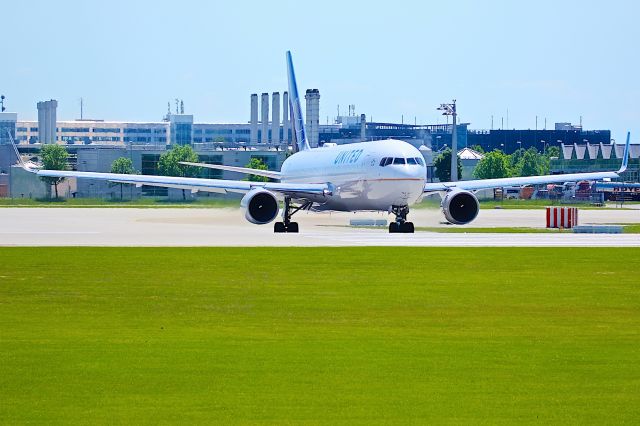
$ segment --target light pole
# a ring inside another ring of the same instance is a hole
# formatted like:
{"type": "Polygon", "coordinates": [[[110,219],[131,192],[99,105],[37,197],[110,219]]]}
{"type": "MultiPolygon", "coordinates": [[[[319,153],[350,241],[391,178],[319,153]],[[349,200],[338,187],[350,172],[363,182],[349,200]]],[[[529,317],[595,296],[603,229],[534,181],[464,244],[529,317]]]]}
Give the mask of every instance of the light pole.
{"type": "Polygon", "coordinates": [[[448,116],[452,116],[452,136],[451,159],[451,181],[458,181],[457,156],[457,133],[456,124],[457,120],[456,103],[455,99],[449,104],[443,103],[436,109],[443,111],[442,115],[448,116]]]}

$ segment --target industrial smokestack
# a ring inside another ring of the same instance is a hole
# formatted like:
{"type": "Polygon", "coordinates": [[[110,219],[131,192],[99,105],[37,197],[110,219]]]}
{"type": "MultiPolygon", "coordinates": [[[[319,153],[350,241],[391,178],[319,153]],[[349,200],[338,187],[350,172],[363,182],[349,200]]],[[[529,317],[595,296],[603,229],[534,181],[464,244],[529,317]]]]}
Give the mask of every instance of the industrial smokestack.
{"type": "Polygon", "coordinates": [[[308,89],[305,96],[306,102],[306,128],[310,147],[314,148],[318,146],[319,138],[319,103],[320,95],[318,89],[308,89]]]}
{"type": "Polygon", "coordinates": [[[277,146],[280,142],[280,96],[279,92],[274,92],[272,95],[272,122],[271,126],[272,136],[272,143],[277,146]]]}
{"type": "Polygon", "coordinates": [[[262,121],[262,131],[260,141],[260,143],[268,143],[269,139],[268,135],[269,125],[269,93],[262,93],[261,115],[262,121]]]}
{"type": "Polygon", "coordinates": [[[366,118],[365,114],[361,114],[360,119],[360,137],[361,141],[366,141],[366,118]]]}
{"type": "Polygon", "coordinates": [[[41,144],[45,143],[46,138],[45,121],[45,110],[46,106],[44,102],[37,102],[38,118],[38,139],[41,144]]]}
{"type": "Polygon", "coordinates": [[[50,100],[50,123],[52,136],[51,143],[56,143],[57,131],[56,133],[57,123],[57,110],[58,102],[55,100],[50,100]]]}
{"type": "Polygon", "coordinates": [[[251,101],[250,124],[250,144],[257,144],[258,142],[258,94],[251,94],[251,101]]]}
{"type": "Polygon", "coordinates": [[[283,116],[282,120],[283,134],[283,142],[287,144],[291,143],[290,142],[289,135],[289,113],[290,109],[288,92],[284,91],[283,94],[283,116]]]}
{"type": "Polygon", "coordinates": [[[58,104],[56,100],[48,100],[50,101],[39,102],[37,103],[38,113],[38,136],[40,144],[48,144],[55,143],[57,134],[56,130],[57,120],[57,106],[58,104]]]}

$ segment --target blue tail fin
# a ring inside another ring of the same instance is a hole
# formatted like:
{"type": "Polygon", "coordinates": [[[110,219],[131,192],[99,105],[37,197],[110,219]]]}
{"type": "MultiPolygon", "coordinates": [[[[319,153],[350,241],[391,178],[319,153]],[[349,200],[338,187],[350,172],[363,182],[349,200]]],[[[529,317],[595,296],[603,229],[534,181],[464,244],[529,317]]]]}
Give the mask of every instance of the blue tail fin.
{"type": "Polygon", "coordinates": [[[286,55],[287,59],[287,67],[289,91],[289,98],[291,114],[294,128],[294,133],[296,140],[297,151],[301,151],[310,149],[305,130],[303,117],[301,109],[299,96],[290,51],[287,51],[286,55]]]}
{"type": "Polygon", "coordinates": [[[621,168],[617,171],[617,173],[621,173],[625,171],[627,168],[629,156],[630,140],[630,132],[628,132],[622,160],[621,168]]]}

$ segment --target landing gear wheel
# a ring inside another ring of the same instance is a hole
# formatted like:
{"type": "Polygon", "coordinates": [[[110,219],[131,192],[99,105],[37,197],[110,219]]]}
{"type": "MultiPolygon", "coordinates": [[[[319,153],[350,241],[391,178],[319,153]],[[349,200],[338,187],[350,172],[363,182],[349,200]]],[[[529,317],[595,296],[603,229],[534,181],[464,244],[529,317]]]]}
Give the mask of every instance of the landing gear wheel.
{"type": "Polygon", "coordinates": [[[396,216],[396,221],[389,223],[389,233],[414,233],[414,227],[413,223],[406,220],[410,209],[406,206],[392,206],[390,212],[396,216]]]}
{"type": "Polygon", "coordinates": [[[274,233],[299,233],[299,227],[297,222],[292,222],[291,217],[297,212],[301,210],[310,210],[313,204],[310,200],[297,205],[292,205],[292,201],[290,197],[285,197],[284,204],[283,215],[283,222],[276,222],[274,225],[274,233]]]}
{"type": "Polygon", "coordinates": [[[414,226],[412,222],[405,222],[401,224],[400,225],[400,232],[405,233],[414,233],[414,226]]]}

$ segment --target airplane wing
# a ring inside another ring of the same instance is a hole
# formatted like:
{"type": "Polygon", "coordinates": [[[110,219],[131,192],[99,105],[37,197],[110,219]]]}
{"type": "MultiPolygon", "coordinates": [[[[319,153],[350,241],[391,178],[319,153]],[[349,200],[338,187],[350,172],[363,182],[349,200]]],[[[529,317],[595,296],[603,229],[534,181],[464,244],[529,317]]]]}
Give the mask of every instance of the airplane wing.
{"type": "Polygon", "coordinates": [[[266,170],[262,170],[242,167],[221,165],[208,164],[204,163],[180,162],[180,164],[198,167],[208,168],[235,172],[260,176],[266,177],[279,180],[281,175],[280,172],[266,170]]]}
{"type": "Polygon", "coordinates": [[[263,188],[273,192],[298,198],[303,198],[310,195],[322,195],[331,193],[331,189],[328,184],[302,184],[267,182],[259,182],[180,177],[126,174],[121,174],[90,172],[47,170],[38,170],[26,169],[42,177],[60,177],[69,178],[74,177],[108,181],[119,183],[133,184],[139,187],[145,185],[190,190],[194,192],[202,191],[224,193],[228,192],[245,193],[255,188],[263,188]]]}
{"type": "Polygon", "coordinates": [[[445,191],[451,190],[457,188],[471,191],[485,189],[498,188],[510,186],[520,186],[540,184],[559,183],[587,180],[588,181],[602,180],[606,178],[617,178],[620,176],[615,172],[595,172],[593,173],[585,173],[565,174],[507,178],[491,179],[485,179],[453,182],[431,183],[425,183],[424,192],[445,191]]]}
{"type": "Polygon", "coordinates": [[[497,188],[509,186],[520,186],[540,184],[559,183],[587,180],[588,181],[600,181],[606,179],[612,179],[619,178],[619,174],[625,171],[627,167],[628,161],[630,141],[630,133],[628,133],[624,152],[620,169],[616,171],[563,174],[522,177],[472,180],[466,181],[431,183],[426,183],[424,189],[425,193],[444,191],[459,189],[472,191],[477,190],[497,188]]]}

